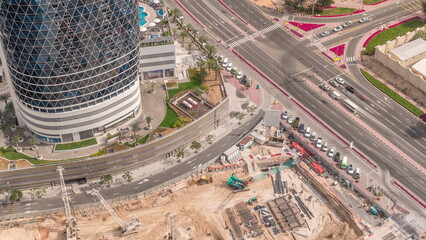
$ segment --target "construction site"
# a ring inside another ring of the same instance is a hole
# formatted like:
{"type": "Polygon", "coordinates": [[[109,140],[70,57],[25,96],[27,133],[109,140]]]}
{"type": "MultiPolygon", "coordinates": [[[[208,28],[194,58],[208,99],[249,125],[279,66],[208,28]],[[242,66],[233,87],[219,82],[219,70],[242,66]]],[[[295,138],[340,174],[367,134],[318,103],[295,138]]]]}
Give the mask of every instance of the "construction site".
{"type": "MultiPolygon", "coordinates": [[[[249,238],[260,239],[359,239],[369,234],[369,230],[359,225],[362,220],[351,212],[345,204],[332,194],[331,188],[341,187],[333,184],[334,180],[330,179],[326,183],[318,181],[319,176],[310,169],[298,154],[281,154],[283,148],[254,144],[241,152],[238,159],[229,162],[223,159],[218,160],[217,164],[201,172],[140,199],[109,205],[98,191],[94,189],[89,192],[103,205],[91,209],[73,210],[69,203],[66,189],[64,184],[62,195],[65,207],[65,212],[50,214],[29,219],[23,219],[0,223],[0,240],[55,239],[85,239],[89,240],[138,239],[241,239],[249,238]]],[[[63,183],[62,169],[57,168],[63,183]]]]}

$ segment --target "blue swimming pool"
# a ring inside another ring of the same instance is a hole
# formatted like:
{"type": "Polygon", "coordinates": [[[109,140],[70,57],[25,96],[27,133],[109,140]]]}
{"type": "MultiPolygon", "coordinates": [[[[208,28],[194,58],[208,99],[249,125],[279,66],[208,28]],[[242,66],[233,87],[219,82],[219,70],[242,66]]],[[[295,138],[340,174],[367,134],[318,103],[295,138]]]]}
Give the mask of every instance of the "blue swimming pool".
{"type": "Polygon", "coordinates": [[[138,11],[139,9],[140,25],[141,26],[142,26],[146,24],[148,22],[145,19],[145,17],[149,14],[145,12],[144,13],[145,8],[141,6],[139,6],[138,11]]]}
{"type": "Polygon", "coordinates": [[[163,16],[164,14],[164,13],[163,9],[158,10],[157,12],[159,16],[163,16]]]}
{"type": "Polygon", "coordinates": [[[160,37],[157,35],[152,35],[151,34],[150,39],[154,39],[160,37]]]}

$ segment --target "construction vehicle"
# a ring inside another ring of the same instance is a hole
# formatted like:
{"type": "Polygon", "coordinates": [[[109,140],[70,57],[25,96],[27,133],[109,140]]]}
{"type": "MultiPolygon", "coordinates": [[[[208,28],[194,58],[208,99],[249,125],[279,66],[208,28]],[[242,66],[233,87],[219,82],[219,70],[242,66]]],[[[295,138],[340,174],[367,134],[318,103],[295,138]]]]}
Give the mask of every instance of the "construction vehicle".
{"type": "Polygon", "coordinates": [[[138,218],[134,217],[128,222],[127,223],[122,220],[111,207],[108,203],[99,192],[98,190],[94,189],[90,190],[92,191],[88,191],[88,193],[96,196],[100,201],[106,209],[108,212],[120,226],[121,228],[121,232],[123,236],[131,234],[136,232],[135,230],[137,226],[141,225],[141,224],[138,218]]]}
{"type": "Polygon", "coordinates": [[[59,172],[60,178],[60,182],[62,195],[62,199],[64,203],[65,208],[66,222],[66,240],[76,240],[78,239],[77,235],[77,231],[76,224],[77,224],[76,219],[71,210],[70,203],[70,199],[67,193],[67,191],[63,175],[64,168],[61,166],[57,166],[57,171],[59,172]]]}
{"type": "Polygon", "coordinates": [[[246,181],[242,180],[235,176],[235,173],[232,173],[231,177],[228,180],[228,185],[232,187],[233,189],[240,190],[244,190],[248,184],[248,181],[246,181]]]}
{"type": "Polygon", "coordinates": [[[257,202],[257,197],[253,197],[248,200],[248,204],[252,205],[254,202],[257,202]]]}
{"type": "Polygon", "coordinates": [[[195,184],[200,185],[211,183],[213,182],[213,178],[211,177],[207,177],[203,175],[204,176],[199,177],[201,178],[195,179],[191,182],[191,184],[195,184]]]}

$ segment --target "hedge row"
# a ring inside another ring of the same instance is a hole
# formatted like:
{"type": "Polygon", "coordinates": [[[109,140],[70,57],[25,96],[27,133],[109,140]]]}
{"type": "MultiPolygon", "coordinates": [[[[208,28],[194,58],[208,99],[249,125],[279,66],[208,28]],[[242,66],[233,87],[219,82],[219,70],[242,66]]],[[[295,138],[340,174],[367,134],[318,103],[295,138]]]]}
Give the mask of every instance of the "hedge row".
{"type": "Polygon", "coordinates": [[[399,36],[401,36],[407,33],[408,32],[415,30],[416,28],[424,26],[426,23],[426,21],[422,21],[419,19],[414,19],[407,22],[406,22],[394,27],[392,27],[382,32],[381,32],[372,38],[366,47],[366,49],[361,53],[364,55],[373,55],[375,51],[375,47],[379,45],[381,45],[387,42],[388,41],[392,40],[399,36]]]}
{"type": "Polygon", "coordinates": [[[422,115],[424,112],[420,109],[418,108],[410,102],[391,89],[383,83],[381,82],[364,70],[360,69],[366,79],[377,88],[397,102],[415,115],[418,116],[422,115]]]}

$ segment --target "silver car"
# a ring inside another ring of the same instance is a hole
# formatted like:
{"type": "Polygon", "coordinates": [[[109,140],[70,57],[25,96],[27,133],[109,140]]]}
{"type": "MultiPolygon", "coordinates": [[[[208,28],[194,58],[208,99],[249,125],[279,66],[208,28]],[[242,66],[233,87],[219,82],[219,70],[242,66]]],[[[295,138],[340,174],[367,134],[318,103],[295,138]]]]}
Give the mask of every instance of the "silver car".
{"type": "Polygon", "coordinates": [[[293,122],[293,117],[291,114],[289,117],[288,115],[287,122],[287,123],[292,124],[293,122]]]}
{"type": "Polygon", "coordinates": [[[342,26],[338,26],[334,28],[333,31],[338,32],[339,32],[344,28],[342,26]]]}
{"type": "Polygon", "coordinates": [[[330,79],[329,84],[335,87],[338,87],[339,86],[335,81],[331,80],[330,79]]]}
{"type": "Polygon", "coordinates": [[[369,18],[367,17],[365,17],[363,18],[358,21],[359,23],[363,23],[369,20],[369,18]]]}
{"type": "Polygon", "coordinates": [[[346,22],[342,25],[344,28],[351,26],[353,24],[352,21],[348,21],[346,22]]]}
{"type": "Polygon", "coordinates": [[[327,154],[329,157],[333,157],[335,153],[335,147],[331,147],[327,154]]]}
{"type": "Polygon", "coordinates": [[[325,31],[320,34],[323,38],[324,37],[329,35],[332,33],[329,31],[325,31]]]}
{"type": "Polygon", "coordinates": [[[345,82],[343,78],[341,77],[336,77],[334,80],[339,83],[342,84],[346,83],[345,82]]]}

